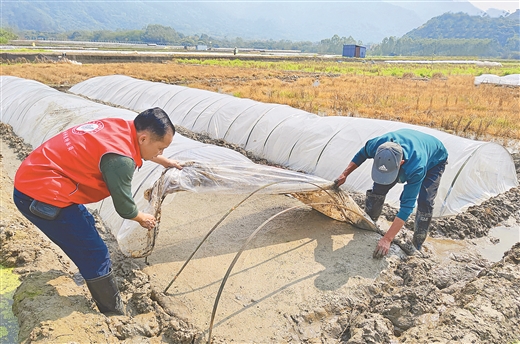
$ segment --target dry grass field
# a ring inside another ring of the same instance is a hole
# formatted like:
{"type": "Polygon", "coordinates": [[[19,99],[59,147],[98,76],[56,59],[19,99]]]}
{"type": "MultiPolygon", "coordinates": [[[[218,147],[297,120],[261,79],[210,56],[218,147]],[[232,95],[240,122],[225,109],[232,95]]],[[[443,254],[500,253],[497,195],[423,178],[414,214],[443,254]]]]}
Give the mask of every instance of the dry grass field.
{"type": "MultiPolygon", "coordinates": [[[[108,64],[30,63],[1,65],[1,74],[36,80],[54,87],[66,87],[96,76],[119,74],[152,81],[169,83],[220,92],[264,102],[285,104],[324,116],[352,116],[393,120],[433,127],[463,136],[485,139],[496,137],[520,140],[520,88],[486,85],[474,86],[475,67],[462,72],[459,67],[444,66],[442,70],[434,73],[429,77],[423,77],[410,66],[401,66],[401,72],[394,76],[382,72],[370,73],[360,68],[352,68],[350,72],[321,72],[316,67],[314,72],[285,70],[273,64],[247,66],[237,65],[210,65],[172,61],[171,63],[112,63],[108,64]],[[455,73],[449,68],[459,68],[455,73]]],[[[500,68],[488,69],[479,72],[501,74],[500,68]]]]}

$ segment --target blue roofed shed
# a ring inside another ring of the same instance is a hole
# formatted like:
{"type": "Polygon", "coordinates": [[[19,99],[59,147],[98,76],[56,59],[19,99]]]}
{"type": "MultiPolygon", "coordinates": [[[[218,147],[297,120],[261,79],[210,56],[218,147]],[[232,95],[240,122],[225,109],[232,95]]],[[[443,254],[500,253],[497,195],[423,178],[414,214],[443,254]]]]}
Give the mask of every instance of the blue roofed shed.
{"type": "Polygon", "coordinates": [[[366,48],[365,46],[355,45],[343,45],[343,51],[342,56],[345,57],[352,57],[365,58],[366,54],[366,48]]]}

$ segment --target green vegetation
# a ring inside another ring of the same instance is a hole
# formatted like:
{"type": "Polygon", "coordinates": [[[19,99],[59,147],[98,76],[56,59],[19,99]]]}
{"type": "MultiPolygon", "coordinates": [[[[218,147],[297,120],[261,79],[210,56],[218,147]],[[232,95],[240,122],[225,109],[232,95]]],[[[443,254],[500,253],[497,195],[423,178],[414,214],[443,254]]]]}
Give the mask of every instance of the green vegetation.
{"type": "Polygon", "coordinates": [[[14,53],[41,53],[48,52],[51,50],[45,49],[34,49],[23,48],[19,49],[15,49],[9,50],[9,52],[14,53]]]}
{"type": "Polygon", "coordinates": [[[359,62],[342,62],[341,60],[332,62],[298,61],[290,61],[286,60],[274,61],[260,61],[216,59],[176,59],[175,62],[182,64],[189,64],[241,68],[252,68],[272,70],[338,74],[368,76],[424,77],[428,78],[448,76],[465,75],[469,75],[476,76],[484,74],[495,74],[501,76],[512,74],[520,74],[520,63],[516,62],[504,62],[502,67],[483,67],[472,64],[402,64],[359,62]]]}
{"type": "Polygon", "coordinates": [[[0,342],[3,343],[16,342],[18,328],[17,321],[11,309],[13,302],[13,294],[20,283],[17,275],[12,272],[13,268],[6,268],[0,265],[0,342]]]}
{"type": "Polygon", "coordinates": [[[520,25],[520,10],[508,16],[496,18],[492,18],[485,16],[473,16],[463,13],[448,13],[432,18],[425,24],[418,28],[411,31],[404,36],[413,39],[422,39],[426,38],[435,39],[488,39],[496,41],[501,46],[506,46],[509,40],[515,36],[518,42],[518,38],[520,25]]]}
{"type": "MultiPolygon", "coordinates": [[[[406,36],[400,39],[396,39],[395,37],[385,38],[382,43],[374,47],[371,51],[371,55],[402,56],[435,56],[439,55],[444,56],[479,56],[498,57],[504,54],[505,51],[496,40],[489,39],[412,39],[406,36]]],[[[511,55],[508,49],[506,58],[511,55]]]]}
{"type": "MultiPolygon", "coordinates": [[[[130,42],[152,43],[159,44],[177,44],[181,45],[185,40],[186,36],[182,35],[171,28],[160,25],[149,25],[142,30],[123,30],[111,31],[107,30],[91,31],[79,31],[59,33],[39,33],[33,32],[29,33],[25,33],[25,37],[32,36],[33,39],[35,34],[38,38],[64,40],[104,42],[104,41],[125,43],[130,42]]],[[[188,37],[189,45],[191,45],[191,39],[188,37]]]]}
{"type": "Polygon", "coordinates": [[[52,32],[47,32],[25,31],[20,34],[20,38],[32,40],[84,41],[101,42],[138,43],[144,43],[164,45],[185,46],[205,45],[209,48],[229,47],[248,48],[272,50],[298,50],[304,52],[330,54],[342,54],[343,44],[362,44],[362,41],[357,41],[351,37],[341,37],[335,35],[329,39],[324,39],[317,43],[308,41],[294,42],[287,40],[252,40],[246,41],[239,37],[232,39],[219,39],[206,34],[196,35],[185,35],[170,27],[155,24],[146,26],[143,30],[119,30],[115,31],[105,30],[94,31],[52,32]]]}
{"type": "Polygon", "coordinates": [[[0,44],[4,44],[11,40],[16,39],[17,37],[17,36],[14,32],[9,29],[0,28],[0,44]]]}
{"type": "Polygon", "coordinates": [[[372,47],[370,54],[375,55],[433,56],[437,55],[452,56],[475,56],[520,59],[520,10],[506,17],[493,18],[467,15],[463,13],[449,13],[433,18],[419,28],[413,30],[401,38],[392,37],[386,38],[379,44],[372,47]]]}

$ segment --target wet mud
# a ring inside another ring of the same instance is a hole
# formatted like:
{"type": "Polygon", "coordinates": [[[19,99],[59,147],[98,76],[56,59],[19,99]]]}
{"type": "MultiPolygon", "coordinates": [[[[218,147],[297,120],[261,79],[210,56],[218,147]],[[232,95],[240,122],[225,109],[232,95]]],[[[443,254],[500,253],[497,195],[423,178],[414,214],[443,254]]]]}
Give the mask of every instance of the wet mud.
{"type": "MultiPolygon", "coordinates": [[[[455,216],[433,220],[431,236],[440,240],[454,240],[464,244],[462,249],[440,254],[430,242],[426,242],[424,255],[407,257],[399,255],[388,256],[388,268],[371,283],[365,283],[345,293],[330,292],[302,307],[300,312],[284,315],[291,325],[291,330],[284,338],[274,342],[313,343],[514,343],[520,339],[520,243],[511,243],[511,247],[497,263],[490,262],[471,249],[471,238],[487,237],[491,228],[499,224],[520,222],[520,189],[515,188],[455,216]]],[[[13,268],[20,277],[21,284],[14,294],[13,310],[19,325],[18,341],[24,343],[204,343],[206,329],[194,327],[182,307],[153,287],[147,274],[143,272],[145,261],[126,259],[118,249],[116,241],[98,218],[98,230],[110,249],[117,281],[126,307],[127,315],[108,317],[99,313],[81,277],[69,259],[16,210],[11,198],[12,178],[2,166],[9,161],[22,159],[32,150],[7,125],[0,123],[1,144],[10,148],[2,150],[1,208],[0,229],[0,265],[13,268]]],[[[250,156],[238,147],[178,128],[182,135],[207,143],[218,144],[239,151],[258,163],[270,163],[250,156]]],[[[412,234],[413,217],[396,239],[396,243],[405,246],[412,234]]],[[[385,205],[384,215],[391,221],[397,210],[385,205]]],[[[351,195],[361,208],[365,205],[363,195],[351,195]]],[[[234,339],[216,336],[214,343],[231,343],[234,339]]],[[[520,159],[517,153],[514,157],[518,173],[520,159]]]]}

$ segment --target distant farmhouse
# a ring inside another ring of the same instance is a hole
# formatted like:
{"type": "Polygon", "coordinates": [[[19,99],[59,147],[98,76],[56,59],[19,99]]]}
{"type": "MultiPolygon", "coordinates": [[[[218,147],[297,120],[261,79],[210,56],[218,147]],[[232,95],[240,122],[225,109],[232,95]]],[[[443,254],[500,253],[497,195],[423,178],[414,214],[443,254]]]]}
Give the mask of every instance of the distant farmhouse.
{"type": "Polygon", "coordinates": [[[350,57],[365,58],[366,54],[366,48],[365,46],[355,45],[343,45],[343,51],[342,56],[345,57],[350,57]]]}

